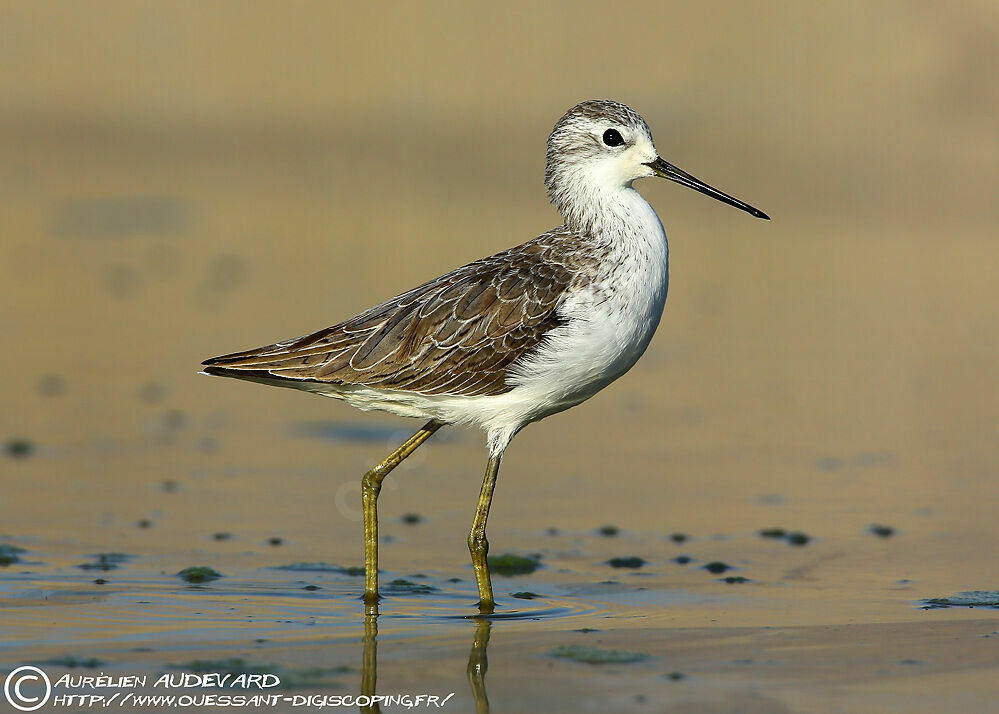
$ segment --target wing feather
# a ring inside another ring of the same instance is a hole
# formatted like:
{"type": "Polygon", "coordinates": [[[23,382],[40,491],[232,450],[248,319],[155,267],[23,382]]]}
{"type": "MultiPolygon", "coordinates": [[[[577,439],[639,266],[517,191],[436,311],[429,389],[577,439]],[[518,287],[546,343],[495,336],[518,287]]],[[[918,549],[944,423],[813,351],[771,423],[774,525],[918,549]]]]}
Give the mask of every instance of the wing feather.
{"type": "Polygon", "coordinates": [[[472,396],[501,394],[513,388],[505,380],[511,364],[540,348],[549,332],[565,322],[557,310],[570,292],[586,284],[593,276],[599,262],[586,241],[563,227],[522,245],[469,264],[374,307],[349,320],[291,340],[206,360],[206,373],[258,380],[326,383],[334,386],[356,384],[423,393],[472,396]]]}

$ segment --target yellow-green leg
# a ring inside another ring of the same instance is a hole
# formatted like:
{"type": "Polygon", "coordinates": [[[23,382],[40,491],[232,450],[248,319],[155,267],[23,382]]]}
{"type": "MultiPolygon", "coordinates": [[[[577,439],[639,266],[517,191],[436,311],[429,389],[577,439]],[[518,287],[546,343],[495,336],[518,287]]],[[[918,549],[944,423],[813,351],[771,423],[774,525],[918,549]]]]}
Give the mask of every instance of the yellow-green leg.
{"type": "Polygon", "coordinates": [[[414,451],[428,438],[440,428],[443,424],[432,420],[423,427],[384,460],[365,474],[362,480],[362,503],[365,545],[365,586],[364,601],[370,607],[376,604],[379,598],[378,593],[378,532],[377,499],[385,476],[414,451]]]}
{"type": "Polygon", "coordinates": [[[487,559],[488,551],[488,542],[486,536],[486,525],[501,459],[501,455],[490,457],[486,470],[475,515],[468,539],[468,545],[474,569],[480,600],[478,604],[482,614],[492,614],[495,605],[487,559]]]}

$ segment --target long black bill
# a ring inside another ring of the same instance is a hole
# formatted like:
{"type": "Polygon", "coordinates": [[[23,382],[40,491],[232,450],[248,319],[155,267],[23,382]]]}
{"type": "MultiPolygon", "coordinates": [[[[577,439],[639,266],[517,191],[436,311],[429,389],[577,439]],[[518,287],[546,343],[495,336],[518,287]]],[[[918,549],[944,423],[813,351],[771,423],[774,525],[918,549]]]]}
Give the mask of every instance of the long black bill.
{"type": "Polygon", "coordinates": [[[657,176],[668,179],[741,209],[758,218],[770,220],[768,215],[752,206],[714,188],[667,162],[658,156],[656,160],[646,164],[654,171],[657,176]]]}

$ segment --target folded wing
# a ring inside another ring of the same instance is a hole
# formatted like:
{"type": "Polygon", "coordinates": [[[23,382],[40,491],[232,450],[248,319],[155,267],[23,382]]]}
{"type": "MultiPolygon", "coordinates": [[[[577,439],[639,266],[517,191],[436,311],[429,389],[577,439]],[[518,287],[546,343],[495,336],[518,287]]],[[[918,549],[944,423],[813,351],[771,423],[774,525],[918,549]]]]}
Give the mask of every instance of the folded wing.
{"type": "Polygon", "coordinates": [[[522,245],[469,264],[374,307],[352,319],[305,336],[255,349],[206,360],[205,373],[255,380],[302,382],[319,382],[331,385],[362,385],[434,395],[498,395],[511,389],[505,378],[511,365],[543,344],[546,334],[563,323],[557,309],[567,293],[585,283],[587,272],[566,261],[562,245],[566,237],[554,231],[522,245]]]}

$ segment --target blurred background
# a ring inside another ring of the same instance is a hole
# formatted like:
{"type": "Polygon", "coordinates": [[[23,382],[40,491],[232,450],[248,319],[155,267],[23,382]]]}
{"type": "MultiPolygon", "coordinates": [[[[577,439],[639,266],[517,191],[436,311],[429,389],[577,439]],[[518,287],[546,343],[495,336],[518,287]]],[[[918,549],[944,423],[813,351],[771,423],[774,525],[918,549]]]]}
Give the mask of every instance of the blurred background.
{"type": "MultiPolygon", "coordinates": [[[[201,359],[321,329],[459,264],[527,240],[560,222],[542,187],[546,134],[566,108],[586,98],[616,98],[644,114],[664,158],[772,215],[768,224],[665,181],[638,186],[660,213],[671,240],[672,280],[666,315],[648,354],[630,374],[584,406],[525,430],[509,451],[492,521],[496,529],[591,528],[608,521],[632,528],[754,528],[782,503],[785,517],[834,535],[852,533],[880,515],[910,530],[935,517],[926,534],[947,531],[954,551],[995,532],[999,332],[999,129],[999,4],[983,2],[700,3],[374,3],[4,2],[0,7],[0,244],[4,463],[3,523],[7,533],[49,541],[113,544],[144,553],[203,545],[210,528],[240,529],[257,539],[279,531],[307,556],[359,557],[358,526],[349,487],[410,423],[297,393],[195,375],[201,359]],[[364,425],[377,443],[329,444],[298,428],[328,422],[364,425]]],[[[383,504],[390,517],[408,509],[436,515],[443,562],[465,564],[463,540],[482,468],[480,436],[467,433],[458,453],[431,446],[383,504]]]]}
{"type": "MultiPolygon", "coordinates": [[[[307,666],[330,662],[347,690],[356,690],[361,634],[357,578],[270,569],[304,561],[360,566],[359,477],[418,425],[295,392],[196,375],[202,359],[313,332],[470,260],[519,244],[560,223],[542,184],[547,133],[566,109],[587,98],[627,102],[647,119],[662,157],[773,216],[768,223],[666,181],[638,185],[661,216],[671,242],[671,294],[657,337],[635,369],[586,404],[526,429],[508,450],[488,528],[494,552],[543,553],[536,580],[497,583],[505,611],[535,607],[539,617],[505,622],[493,632],[491,694],[511,711],[630,711],[693,692],[716,704],[683,711],[729,712],[719,701],[735,690],[760,711],[941,711],[959,691],[968,710],[984,710],[995,693],[994,621],[979,623],[984,611],[919,611],[918,599],[995,588],[999,454],[999,3],[983,1],[407,3],[213,2],[0,2],[0,446],[0,549],[8,663],[72,654],[127,673],[216,657],[307,666]],[[652,655],[628,672],[544,658],[546,651],[598,630],[595,641],[652,655]],[[191,565],[210,565],[229,577],[205,589],[189,589],[173,574],[191,565]],[[721,584],[698,563],[734,563],[746,585],[721,584]],[[770,525],[802,530],[807,547],[757,537],[770,525]],[[648,565],[634,574],[610,569],[611,556],[641,556],[648,565]],[[767,709],[756,694],[766,680],[782,691],[767,709]],[[509,599],[511,588],[543,593],[535,603],[509,599]]],[[[456,691],[471,710],[464,672],[472,628],[454,615],[475,602],[465,542],[485,460],[479,433],[444,430],[388,478],[381,500],[384,579],[429,573],[424,596],[390,598],[381,622],[381,689],[456,691]]]]}

